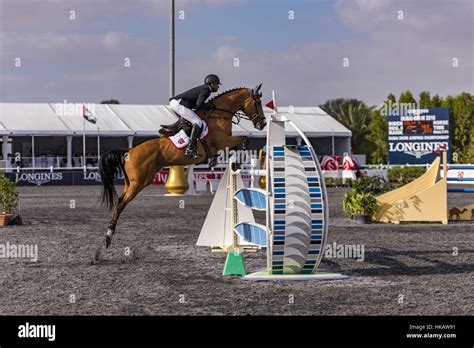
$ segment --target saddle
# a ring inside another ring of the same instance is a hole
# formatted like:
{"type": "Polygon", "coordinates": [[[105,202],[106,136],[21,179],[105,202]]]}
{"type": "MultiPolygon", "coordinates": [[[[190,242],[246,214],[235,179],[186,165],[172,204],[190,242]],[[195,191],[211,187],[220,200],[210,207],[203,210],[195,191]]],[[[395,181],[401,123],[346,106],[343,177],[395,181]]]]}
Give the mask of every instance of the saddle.
{"type": "MultiPolygon", "coordinates": [[[[162,127],[159,131],[160,134],[166,137],[170,137],[175,135],[183,130],[189,138],[193,127],[192,123],[183,118],[180,115],[178,119],[175,123],[167,125],[159,125],[162,127]]],[[[211,156],[209,147],[207,143],[204,139],[198,138],[197,142],[201,142],[204,148],[206,153],[206,157],[202,163],[208,162],[210,168],[216,166],[217,162],[217,156],[211,156]]]]}
{"type": "Polygon", "coordinates": [[[190,136],[192,128],[192,124],[188,121],[185,119],[181,117],[179,117],[177,121],[175,123],[167,125],[160,125],[162,128],[158,132],[164,136],[172,136],[176,134],[182,129],[183,129],[188,136],[190,136]]]}

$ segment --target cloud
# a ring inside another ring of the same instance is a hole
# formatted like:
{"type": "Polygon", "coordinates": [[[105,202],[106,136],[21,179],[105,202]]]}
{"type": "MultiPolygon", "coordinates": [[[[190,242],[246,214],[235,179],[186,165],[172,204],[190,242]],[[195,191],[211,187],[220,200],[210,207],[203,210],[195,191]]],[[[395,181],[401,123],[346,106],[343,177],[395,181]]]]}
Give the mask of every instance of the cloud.
{"type": "Polygon", "coordinates": [[[214,55],[214,59],[218,62],[233,62],[235,58],[239,58],[239,55],[246,51],[235,46],[227,45],[222,45],[224,46],[219,46],[216,50],[214,55]]]}
{"type": "MultiPolygon", "coordinates": [[[[268,40],[273,40],[278,44],[264,49],[254,41],[239,40],[238,30],[227,33],[206,34],[207,46],[191,45],[191,41],[202,40],[203,35],[198,26],[194,32],[178,33],[181,46],[193,47],[193,53],[178,49],[176,67],[177,93],[198,84],[208,72],[221,75],[225,89],[241,86],[252,87],[260,82],[264,82],[264,99],[269,98],[272,89],[276,89],[280,105],[317,105],[331,98],[354,97],[377,105],[390,93],[397,93],[409,89],[416,94],[424,89],[442,95],[474,90],[473,57],[472,1],[466,0],[439,1],[435,0],[406,1],[378,0],[334,1],[333,12],[336,23],[331,25],[331,31],[343,28],[347,35],[340,33],[334,38],[323,41],[320,37],[282,47],[277,28],[268,40]],[[453,57],[459,58],[460,66],[456,68],[451,65],[453,57]],[[342,67],[343,57],[349,58],[349,68],[342,67]],[[402,22],[397,19],[399,9],[405,14],[402,22]],[[234,66],[234,58],[239,58],[239,67],[234,66]]],[[[8,24],[0,28],[0,53],[2,62],[0,80],[3,100],[29,102],[33,101],[82,100],[98,101],[113,97],[128,103],[166,103],[168,95],[168,60],[167,35],[162,33],[162,41],[127,29],[128,21],[137,11],[137,2],[124,1],[115,7],[107,0],[100,1],[82,0],[89,8],[78,8],[82,20],[87,17],[88,26],[86,30],[63,19],[54,21],[55,16],[62,16],[75,1],[44,1],[45,7],[32,5],[38,16],[30,16],[30,21],[20,17],[17,26],[11,18],[25,13],[11,11],[6,16],[8,24]],[[13,58],[22,56],[25,68],[13,69],[13,58]],[[123,57],[130,57],[132,65],[129,69],[123,66],[123,57]],[[119,29],[110,25],[119,18],[124,21],[119,29]],[[97,26],[102,26],[100,30],[91,30],[97,26]]],[[[160,8],[168,12],[168,1],[137,0],[142,2],[139,20],[146,16],[157,16],[160,8]]],[[[204,6],[218,6],[212,1],[177,0],[177,5],[200,10],[204,6]]],[[[2,0],[1,5],[20,9],[19,1],[2,0]]],[[[241,4],[237,0],[221,2],[219,6],[241,4]]]]}
{"type": "Polygon", "coordinates": [[[102,41],[105,47],[110,49],[114,49],[119,47],[122,46],[128,42],[129,42],[133,35],[129,33],[113,32],[108,32],[103,36],[103,40],[102,41]]]}
{"type": "MultiPolygon", "coordinates": [[[[50,31],[61,28],[73,29],[76,22],[86,27],[96,26],[101,27],[105,24],[117,23],[117,17],[126,17],[136,13],[157,17],[169,17],[169,0],[66,0],[0,0],[0,15],[1,23],[0,30],[11,30],[15,31],[33,29],[50,31]],[[75,21],[70,20],[71,11],[74,11],[75,21]]],[[[175,5],[176,10],[184,9],[191,10],[200,10],[211,7],[221,7],[244,4],[250,0],[176,0],[175,5]]]]}

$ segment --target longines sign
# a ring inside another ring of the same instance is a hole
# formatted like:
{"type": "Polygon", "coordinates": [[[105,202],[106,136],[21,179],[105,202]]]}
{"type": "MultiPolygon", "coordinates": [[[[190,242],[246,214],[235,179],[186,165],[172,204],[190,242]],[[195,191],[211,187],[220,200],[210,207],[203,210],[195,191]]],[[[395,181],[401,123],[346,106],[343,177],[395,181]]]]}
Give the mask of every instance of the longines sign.
{"type": "MultiPolygon", "coordinates": [[[[38,186],[47,185],[51,186],[56,185],[97,185],[101,184],[100,174],[96,171],[80,172],[49,172],[32,172],[10,173],[4,174],[11,180],[17,182],[19,186],[38,186]]],[[[122,174],[118,176],[117,183],[123,183],[124,179],[122,174]]]]}
{"type": "Polygon", "coordinates": [[[388,138],[389,164],[427,164],[432,162],[436,157],[434,151],[445,145],[448,150],[448,160],[450,157],[450,136],[449,117],[450,113],[448,108],[428,108],[424,109],[410,109],[406,110],[400,114],[388,114],[388,138]]]}

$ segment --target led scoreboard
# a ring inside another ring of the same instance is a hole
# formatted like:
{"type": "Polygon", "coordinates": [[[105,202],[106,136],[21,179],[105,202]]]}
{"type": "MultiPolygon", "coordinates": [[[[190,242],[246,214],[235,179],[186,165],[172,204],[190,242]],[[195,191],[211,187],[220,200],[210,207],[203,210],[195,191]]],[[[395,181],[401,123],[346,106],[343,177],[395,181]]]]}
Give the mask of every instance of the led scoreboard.
{"type": "Polygon", "coordinates": [[[433,121],[403,121],[403,134],[433,134],[433,121]]]}
{"type": "Polygon", "coordinates": [[[388,117],[388,130],[389,164],[424,164],[431,163],[437,155],[433,152],[444,145],[448,148],[448,158],[450,158],[450,143],[449,112],[449,108],[429,108],[425,109],[408,109],[403,111],[398,115],[391,113],[388,117]]]}

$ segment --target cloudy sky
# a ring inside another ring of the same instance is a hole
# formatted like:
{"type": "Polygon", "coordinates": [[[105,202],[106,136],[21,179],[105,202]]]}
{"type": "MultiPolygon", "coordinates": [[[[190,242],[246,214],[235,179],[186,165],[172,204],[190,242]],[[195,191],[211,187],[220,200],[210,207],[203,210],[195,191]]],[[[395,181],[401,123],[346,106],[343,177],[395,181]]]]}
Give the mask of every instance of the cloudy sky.
{"type": "MultiPolygon", "coordinates": [[[[423,90],[443,96],[464,91],[474,93],[474,1],[466,0],[176,0],[176,91],[181,91],[201,83],[207,73],[220,74],[225,89],[241,86],[252,86],[264,82],[264,92],[269,96],[272,89],[277,91],[280,105],[316,106],[329,99],[341,97],[358,98],[370,104],[380,104],[389,93],[398,94],[407,88],[416,94],[423,90]]],[[[94,102],[114,98],[128,104],[163,104],[168,100],[169,62],[169,0],[0,0],[0,102],[94,102]]]]}

